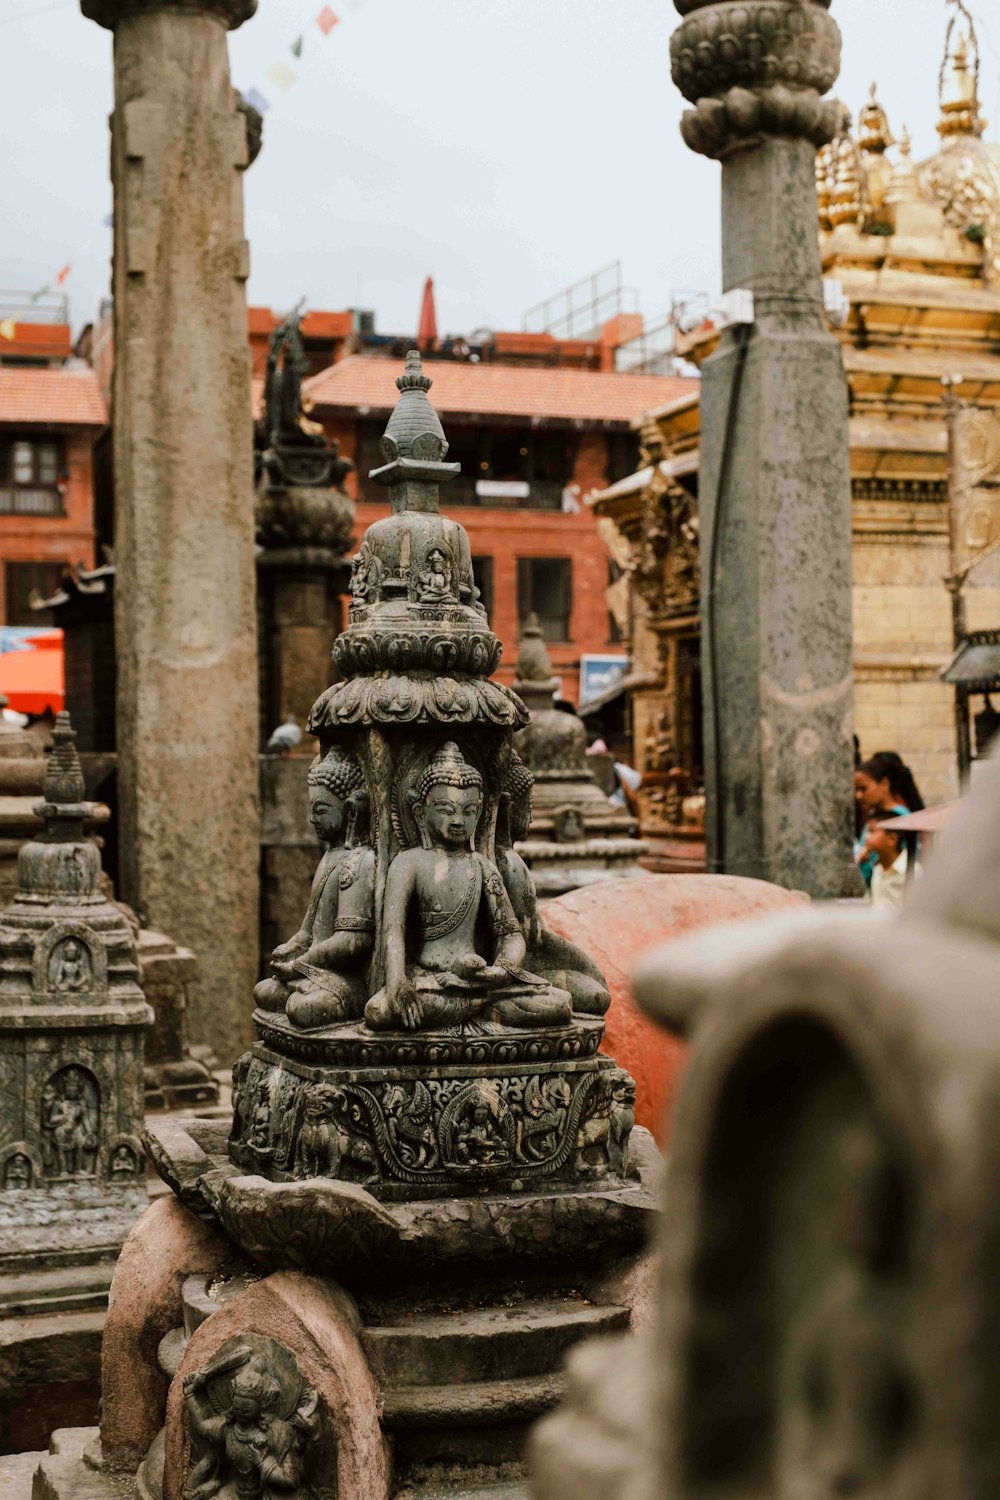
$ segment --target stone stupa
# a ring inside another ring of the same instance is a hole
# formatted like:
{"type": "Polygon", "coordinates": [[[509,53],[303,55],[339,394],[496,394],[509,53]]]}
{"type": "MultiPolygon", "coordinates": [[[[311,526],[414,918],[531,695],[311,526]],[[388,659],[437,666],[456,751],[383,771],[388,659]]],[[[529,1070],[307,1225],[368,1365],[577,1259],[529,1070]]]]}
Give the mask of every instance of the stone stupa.
{"type": "Polygon", "coordinates": [[[554,897],[595,882],[643,874],[639,862],[649,847],[637,838],[638,824],[625,807],[617,805],[604,795],[587,760],[587,728],[575,714],[555,708],[555,696],[558,686],[537,616],[531,613],[523,623],[514,689],[528,709],[531,723],[514,734],[515,750],[534,778],[533,813],[526,833],[518,838],[517,849],[529,868],[539,897],[554,897]]]}

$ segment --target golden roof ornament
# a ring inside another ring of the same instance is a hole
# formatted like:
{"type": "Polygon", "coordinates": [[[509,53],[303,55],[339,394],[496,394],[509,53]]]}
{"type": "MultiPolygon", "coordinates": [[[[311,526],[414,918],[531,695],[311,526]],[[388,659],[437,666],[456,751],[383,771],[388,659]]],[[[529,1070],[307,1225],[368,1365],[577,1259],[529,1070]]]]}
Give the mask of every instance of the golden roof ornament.
{"type": "Polygon", "coordinates": [[[891,178],[886,196],[886,202],[891,205],[919,201],[922,196],[920,191],[916,168],[912,158],[912,143],[908,128],[904,125],[898,144],[899,156],[891,178]]]}
{"type": "Polygon", "coordinates": [[[982,137],[987,124],[980,111],[979,81],[980,77],[980,51],[974,21],[964,0],[947,0],[956,9],[949,21],[946,35],[945,52],[939,77],[939,100],[941,113],[937,128],[941,137],[966,136],[982,137]]]}
{"type": "Polygon", "coordinates": [[[878,98],[877,82],[870,85],[869,98],[859,115],[858,144],[862,153],[873,155],[883,155],[895,142],[889,123],[886,111],[878,98]]]}
{"type": "Polygon", "coordinates": [[[831,146],[835,156],[835,170],[829,214],[830,223],[834,227],[845,224],[861,225],[864,217],[864,177],[860,155],[857,144],[850,132],[849,121],[844,133],[831,146]]]}

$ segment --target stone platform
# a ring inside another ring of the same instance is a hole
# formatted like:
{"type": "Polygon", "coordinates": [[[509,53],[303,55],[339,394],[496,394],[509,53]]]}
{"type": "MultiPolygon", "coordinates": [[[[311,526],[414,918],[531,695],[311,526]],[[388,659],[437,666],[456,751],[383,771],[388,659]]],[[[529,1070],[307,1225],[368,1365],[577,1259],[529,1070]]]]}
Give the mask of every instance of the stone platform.
{"type": "Polygon", "coordinates": [[[524,1267],[539,1263],[567,1263],[580,1256],[627,1255],[641,1249],[657,1217],[660,1158],[650,1135],[642,1129],[633,1132],[629,1182],[579,1182],[572,1190],[527,1186],[513,1194],[501,1188],[471,1195],[382,1202],[360,1184],[331,1178],[273,1181],[244,1171],[230,1159],[227,1130],[222,1120],[149,1120],[143,1139],[156,1169],[185,1206],[201,1218],[218,1226],[233,1245],[267,1269],[304,1269],[320,1276],[334,1276],[350,1285],[360,1276],[375,1285],[388,1279],[423,1282],[492,1264],[524,1267]]]}

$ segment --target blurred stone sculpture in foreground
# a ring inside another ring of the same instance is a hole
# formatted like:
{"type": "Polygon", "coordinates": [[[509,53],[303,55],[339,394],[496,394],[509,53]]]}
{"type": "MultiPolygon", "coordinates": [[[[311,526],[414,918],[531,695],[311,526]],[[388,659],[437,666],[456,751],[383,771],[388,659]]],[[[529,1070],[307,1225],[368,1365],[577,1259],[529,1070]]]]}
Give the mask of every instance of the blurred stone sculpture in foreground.
{"type": "Polygon", "coordinates": [[[669,1217],[665,1217],[659,1327],[655,1341],[583,1347],[572,1359],[568,1406],[541,1426],[534,1440],[535,1500],[687,1500],[710,1493],[746,1500],[759,1496],[966,1496],[990,1489],[1000,1450],[995,1424],[979,1420],[994,1401],[1000,1255],[996,1233],[1000,1163],[994,1123],[1000,1100],[1000,763],[994,758],[949,827],[898,917],[820,912],[720,930],[711,950],[690,939],[645,962],[635,985],[645,1009],[694,1044],[672,1131],[669,1217]]]}

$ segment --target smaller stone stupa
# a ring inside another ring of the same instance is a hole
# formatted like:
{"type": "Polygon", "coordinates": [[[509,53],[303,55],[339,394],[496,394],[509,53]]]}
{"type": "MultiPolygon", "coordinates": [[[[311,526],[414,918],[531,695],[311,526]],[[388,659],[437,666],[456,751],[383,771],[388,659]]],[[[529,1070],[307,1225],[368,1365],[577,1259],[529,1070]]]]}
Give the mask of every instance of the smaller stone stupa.
{"type": "Polygon", "coordinates": [[[3,717],[3,711],[8,705],[8,698],[0,693],[0,907],[5,906],[16,896],[18,882],[17,865],[19,850],[25,840],[36,834],[41,826],[36,807],[43,788],[45,763],[42,747],[38,740],[21,727],[3,717]]]}
{"type": "Polygon", "coordinates": [[[145,1162],[139,1135],[142,1124],[144,1031],[153,1018],[140,987],[134,937],[126,916],[104,891],[99,849],[84,833],[84,821],[92,816],[68,713],[57,716],[41,802],[35,806],[43,830],[19,850],[17,896],[0,918],[0,1268],[16,1265],[20,1256],[115,1253],[137,1213],[146,1205],[145,1162]]]}
{"type": "Polygon", "coordinates": [[[555,897],[582,886],[643,873],[639,861],[649,848],[636,837],[638,821],[604,795],[586,758],[586,727],[575,714],[555,708],[557,683],[537,616],[531,613],[523,623],[514,689],[530,713],[530,724],[514,735],[514,748],[534,777],[533,814],[526,838],[518,842],[517,849],[529,868],[539,897],[555,897]]]}

